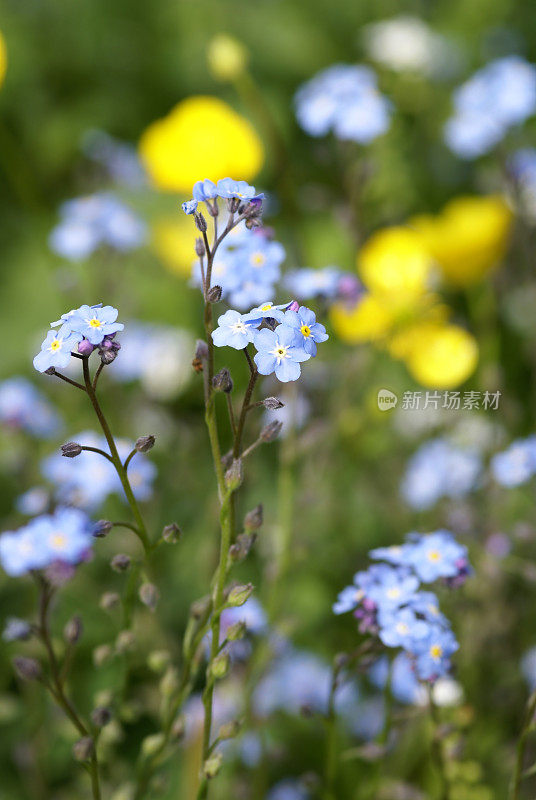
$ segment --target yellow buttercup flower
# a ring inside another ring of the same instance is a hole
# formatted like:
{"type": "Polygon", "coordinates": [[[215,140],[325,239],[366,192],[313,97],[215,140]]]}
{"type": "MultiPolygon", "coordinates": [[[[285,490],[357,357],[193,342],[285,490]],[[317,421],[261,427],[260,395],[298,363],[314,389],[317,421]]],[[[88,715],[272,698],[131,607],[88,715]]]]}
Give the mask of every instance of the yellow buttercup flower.
{"type": "Polygon", "coordinates": [[[421,237],[408,227],[397,226],[383,229],[374,234],[366,243],[359,253],[357,259],[358,272],[367,288],[372,292],[380,294],[388,293],[399,299],[402,305],[425,292],[430,284],[434,266],[433,261],[421,237]]]}
{"type": "Polygon", "coordinates": [[[409,371],[418,382],[427,387],[441,389],[450,389],[464,382],[475,370],[478,359],[478,346],[473,336],[461,327],[451,324],[424,323],[415,325],[411,333],[411,342],[406,342],[407,351],[404,359],[409,371]]]}
{"type": "Polygon", "coordinates": [[[207,52],[207,59],[210,71],[217,80],[224,81],[231,81],[241,75],[244,71],[246,67],[248,59],[248,52],[245,46],[241,42],[226,34],[218,34],[210,41],[207,52]]]}
{"type": "Polygon", "coordinates": [[[335,303],[330,310],[330,320],[335,333],[344,341],[351,343],[371,342],[385,339],[392,327],[394,319],[393,309],[388,304],[372,294],[368,294],[353,308],[349,308],[343,303],[335,303]]]}
{"type": "Polygon", "coordinates": [[[463,287],[471,285],[481,280],[488,272],[500,262],[504,255],[507,247],[512,225],[512,213],[504,198],[498,195],[482,197],[459,197],[449,202],[438,216],[424,215],[415,218],[410,222],[416,233],[420,234],[423,242],[438,263],[446,280],[453,285],[463,287]]]}
{"type": "Polygon", "coordinates": [[[236,179],[251,180],[258,174],[265,159],[262,143],[250,123],[225,103],[217,98],[208,96],[193,96],[181,102],[165,117],[151,124],[142,135],[139,145],[140,155],[147,171],[155,186],[161,190],[190,194],[195,181],[208,177],[214,181],[229,176],[236,179]]]}
{"type": "Polygon", "coordinates": [[[4,38],[0,31],[0,86],[3,84],[7,68],[7,50],[4,38]]]}
{"type": "Polygon", "coordinates": [[[152,244],[155,251],[169,270],[183,276],[189,278],[192,272],[192,268],[195,258],[195,251],[196,229],[191,223],[191,218],[177,214],[177,218],[163,219],[154,223],[152,231],[152,244]]]}

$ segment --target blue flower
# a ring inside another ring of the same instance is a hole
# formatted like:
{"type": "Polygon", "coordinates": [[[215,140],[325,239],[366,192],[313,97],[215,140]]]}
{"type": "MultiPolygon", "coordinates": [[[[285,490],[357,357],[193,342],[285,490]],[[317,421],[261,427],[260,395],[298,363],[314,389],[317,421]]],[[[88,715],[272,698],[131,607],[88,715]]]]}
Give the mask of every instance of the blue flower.
{"type": "Polygon", "coordinates": [[[244,349],[248,343],[252,342],[256,333],[254,325],[244,319],[245,316],[234,310],[229,310],[218,318],[218,327],[212,333],[212,338],[215,346],[219,347],[224,346],[229,346],[237,350],[244,349]]]}
{"type": "Polygon", "coordinates": [[[285,779],[280,781],[271,788],[266,797],[266,800],[308,800],[310,795],[301,782],[294,779],[285,779]]]}
{"type": "Polygon", "coordinates": [[[409,607],[421,617],[426,620],[429,624],[440,625],[444,627],[450,627],[449,623],[446,617],[441,613],[437,596],[432,592],[420,590],[409,602],[409,607]]]}
{"type": "Polygon", "coordinates": [[[412,546],[411,544],[405,544],[401,545],[394,545],[387,547],[382,547],[371,550],[369,553],[370,558],[387,562],[393,565],[400,566],[409,564],[408,556],[412,546]]]}
{"type": "Polygon", "coordinates": [[[146,235],[146,225],[134,212],[111,193],[101,193],[64,202],[60,209],[60,222],[51,233],[48,243],[55,252],[71,260],[77,260],[89,257],[100,245],[106,245],[120,251],[128,251],[138,247],[144,242],[146,235]]]}
{"type": "Polygon", "coordinates": [[[52,367],[62,369],[68,365],[71,358],[71,351],[75,349],[83,337],[80,333],[70,332],[66,332],[50,330],[47,335],[41,346],[41,352],[34,357],[33,362],[35,369],[41,373],[52,367]]]}
{"type": "Polygon", "coordinates": [[[378,92],[375,73],[368,67],[337,64],[319,73],[311,80],[300,88],[295,97],[296,113],[299,124],[311,136],[325,136],[331,129],[339,139],[368,143],[386,131],[390,123],[390,102],[378,92]]]}
{"type": "Polygon", "coordinates": [[[316,356],[317,348],[316,344],[326,341],[329,337],[324,326],[316,321],[316,317],[314,312],[304,306],[300,306],[298,311],[291,310],[287,310],[284,315],[283,324],[297,331],[305,352],[312,356],[316,356]]]}
{"type": "Polygon", "coordinates": [[[290,303],[275,305],[271,302],[265,302],[252,309],[246,314],[242,315],[245,321],[254,322],[260,322],[264,319],[274,319],[278,322],[283,322],[284,318],[284,311],[289,307],[290,303]]]}
{"type": "Polygon", "coordinates": [[[414,575],[403,569],[392,567],[386,567],[382,572],[378,574],[378,579],[366,591],[367,598],[371,600],[378,606],[381,611],[393,610],[407,604],[414,596],[419,586],[419,581],[414,575]]]}
{"type": "Polygon", "coordinates": [[[207,179],[196,182],[193,188],[193,198],[200,202],[216,198],[218,195],[217,185],[212,181],[207,179]]]}
{"type": "Polygon", "coordinates": [[[506,135],[510,127],[520,124],[536,112],[536,67],[517,56],[508,56],[493,61],[477,72],[455,92],[454,99],[455,113],[447,123],[445,129],[445,139],[448,146],[461,157],[468,159],[475,158],[488,152],[506,135]]]}
{"type": "Polygon", "coordinates": [[[4,532],[0,537],[0,562],[5,572],[12,577],[20,576],[34,569],[39,569],[45,566],[47,562],[47,556],[40,534],[43,526],[38,519],[15,532],[4,532]]]}
{"type": "Polygon", "coordinates": [[[295,330],[284,325],[280,325],[273,331],[266,328],[260,330],[255,336],[254,342],[257,352],[253,358],[260,374],[268,375],[274,372],[279,381],[284,382],[297,380],[301,373],[300,363],[309,359],[310,355],[305,351],[295,330]]]}
{"type": "Polygon", "coordinates": [[[504,451],[495,455],[491,461],[491,470],[496,481],[506,487],[512,487],[524,484],[536,473],[536,435],[532,435],[524,439],[516,440],[504,451]]]}
{"type": "Polygon", "coordinates": [[[46,548],[48,563],[59,561],[70,564],[77,564],[84,558],[92,546],[93,539],[89,517],[82,511],[74,508],[58,508],[52,516],[41,518],[48,526],[47,530],[43,531],[43,546],[46,548]]]}
{"type": "Polygon", "coordinates": [[[409,560],[420,579],[425,583],[429,583],[441,578],[452,578],[458,575],[460,571],[467,567],[467,548],[457,542],[448,530],[440,530],[426,535],[415,535],[415,539],[409,556],[409,560]]]}
{"type": "Polygon", "coordinates": [[[391,670],[390,683],[391,691],[396,700],[402,703],[413,704],[419,704],[426,699],[426,691],[416,677],[412,658],[405,652],[401,652],[394,657],[390,668],[388,656],[383,656],[376,661],[369,670],[368,674],[372,683],[379,688],[384,689],[389,679],[389,673],[391,670]]]}
{"type": "Polygon", "coordinates": [[[245,181],[236,181],[230,178],[219,179],[217,185],[217,192],[219,197],[224,198],[237,198],[243,200],[251,200],[264,197],[264,195],[257,192],[254,186],[250,185],[245,181]]]}
{"type": "Polygon", "coordinates": [[[344,587],[344,589],[338,595],[337,600],[333,605],[333,612],[338,615],[354,610],[365,596],[364,590],[355,585],[344,587]]]}
{"type": "Polygon", "coordinates": [[[84,134],[82,146],[85,154],[95,162],[103,166],[114,181],[131,189],[138,189],[147,185],[147,177],[139,158],[136,149],[133,145],[118,140],[101,130],[92,130],[84,134]]]}
{"type": "Polygon", "coordinates": [[[410,507],[419,510],[429,508],[442,497],[460,498],[477,487],[482,471],[482,461],[480,455],[472,448],[456,447],[443,438],[438,438],[425,443],[411,458],[401,485],[401,494],[410,507]]]}
{"type": "Polygon", "coordinates": [[[391,609],[380,608],[378,615],[379,632],[378,635],[382,642],[389,647],[402,647],[407,650],[412,650],[415,640],[421,639],[428,633],[429,625],[417,616],[414,610],[408,607],[391,609]]]}
{"type": "Polygon", "coordinates": [[[339,290],[339,284],[343,273],[339,270],[333,267],[327,267],[323,269],[315,269],[305,268],[293,270],[286,273],[283,280],[283,284],[290,293],[297,298],[303,300],[308,300],[319,296],[329,299],[335,299],[339,290]]]}
{"type": "Polygon", "coordinates": [[[2,634],[2,639],[6,642],[20,641],[27,639],[31,636],[32,629],[30,623],[26,620],[15,617],[8,617],[6,620],[6,624],[2,634]]]}
{"type": "Polygon", "coordinates": [[[430,627],[427,636],[414,642],[414,653],[416,657],[416,669],[418,677],[425,681],[434,681],[448,673],[450,666],[450,658],[459,646],[454,635],[450,630],[445,630],[442,626],[430,627]]]}
{"type": "Polygon", "coordinates": [[[29,433],[40,438],[49,438],[54,436],[61,430],[62,424],[59,416],[46,399],[26,378],[16,376],[0,383],[0,421],[10,428],[24,429],[29,433]]]}
{"type": "Polygon", "coordinates": [[[60,329],[60,333],[72,332],[80,334],[88,340],[91,344],[96,345],[100,344],[103,340],[105,336],[109,336],[124,329],[124,324],[115,322],[119,311],[111,306],[98,307],[94,306],[83,305],[68,316],[60,329]]]}
{"type": "Polygon", "coordinates": [[[182,210],[188,215],[194,214],[197,210],[198,202],[195,198],[182,203],[182,210]]]}
{"type": "Polygon", "coordinates": [[[28,490],[16,498],[15,505],[16,509],[22,514],[29,516],[34,516],[43,513],[47,508],[49,504],[49,493],[42,487],[35,487],[28,490]]]}

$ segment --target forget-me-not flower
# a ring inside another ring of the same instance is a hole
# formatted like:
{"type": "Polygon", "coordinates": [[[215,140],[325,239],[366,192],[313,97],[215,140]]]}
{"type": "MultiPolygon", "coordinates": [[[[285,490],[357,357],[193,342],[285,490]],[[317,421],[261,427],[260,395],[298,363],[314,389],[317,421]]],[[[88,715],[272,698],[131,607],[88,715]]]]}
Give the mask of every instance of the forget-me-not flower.
{"type": "Polygon", "coordinates": [[[316,316],[313,311],[304,306],[300,306],[297,311],[291,310],[287,310],[284,315],[283,324],[296,330],[302,341],[303,350],[312,356],[316,356],[317,348],[316,343],[320,343],[326,341],[329,337],[324,326],[320,323],[316,322],[316,316]]]}
{"type": "Polygon", "coordinates": [[[63,369],[69,364],[71,357],[71,352],[76,349],[78,344],[83,337],[81,333],[75,332],[66,332],[50,330],[47,335],[41,346],[41,351],[33,358],[33,364],[36,370],[42,373],[51,368],[58,368],[63,369]]]}
{"type": "Polygon", "coordinates": [[[409,554],[409,561],[421,581],[429,583],[441,578],[451,578],[457,576],[460,571],[467,563],[467,548],[457,542],[448,530],[440,530],[426,535],[414,535],[415,539],[409,554]]]}
{"type": "Polygon", "coordinates": [[[532,435],[526,438],[514,441],[505,451],[495,454],[491,461],[491,470],[496,481],[506,487],[514,487],[526,483],[536,472],[536,435],[532,435]]]}
{"type": "Polygon", "coordinates": [[[94,345],[100,344],[106,336],[109,336],[124,329],[124,324],[116,322],[119,311],[111,306],[93,306],[83,305],[68,315],[59,331],[64,334],[71,332],[81,335],[94,345]]]}
{"type": "Polygon", "coordinates": [[[252,342],[257,332],[254,325],[250,321],[246,321],[243,315],[234,310],[229,310],[218,318],[218,326],[212,333],[212,338],[215,346],[219,347],[224,346],[229,346],[238,350],[244,349],[248,343],[252,342]]]}
{"type": "Polygon", "coordinates": [[[49,438],[58,433],[62,426],[60,417],[42,394],[24,377],[15,376],[0,383],[0,421],[10,428],[22,429],[39,438],[49,438]]]}
{"type": "Polygon", "coordinates": [[[297,380],[301,373],[300,363],[308,360],[311,356],[305,351],[295,330],[285,325],[280,325],[273,331],[266,328],[260,330],[255,336],[254,342],[257,349],[254,359],[259,373],[263,375],[275,374],[278,380],[285,382],[297,380]]]}

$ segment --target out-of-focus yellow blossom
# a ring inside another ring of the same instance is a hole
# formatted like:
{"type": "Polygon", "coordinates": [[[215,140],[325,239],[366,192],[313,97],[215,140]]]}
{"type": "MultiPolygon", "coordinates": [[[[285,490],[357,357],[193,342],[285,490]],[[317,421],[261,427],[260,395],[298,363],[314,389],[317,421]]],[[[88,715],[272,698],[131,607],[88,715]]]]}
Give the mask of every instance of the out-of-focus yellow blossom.
{"type": "Polygon", "coordinates": [[[148,174],[156,187],[163,190],[190,194],[195,181],[208,177],[215,182],[225,176],[248,181],[254,178],[261,168],[264,160],[263,146],[252,125],[228,105],[217,98],[208,96],[193,96],[175,106],[167,116],[151,124],[142,135],[139,145],[140,155],[148,174]]]}
{"type": "Polygon", "coordinates": [[[425,323],[414,325],[406,344],[407,351],[404,359],[409,371],[418,382],[427,387],[441,389],[450,389],[464,382],[475,370],[478,359],[478,346],[473,336],[461,327],[451,324],[425,323]]]}
{"type": "Polygon", "coordinates": [[[380,298],[368,293],[354,308],[349,307],[343,303],[334,304],[331,308],[330,313],[331,324],[335,332],[342,340],[350,343],[371,342],[385,339],[392,328],[394,317],[394,310],[380,298]]]}
{"type": "Polygon", "coordinates": [[[4,37],[0,31],[0,86],[3,84],[7,68],[7,50],[4,37]]]}
{"type": "Polygon", "coordinates": [[[421,237],[411,229],[401,226],[396,226],[383,229],[374,234],[366,243],[358,254],[357,261],[358,271],[366,287],[373,293],[390,294],[393,298],[397,298],[402,305],[423,294],[429,286],[434,268],[433,260],[421,237]]]}
{"type": "Polygon", "coordinates": [[[448,203],[438,216],[426,215],[418,216],[410,221],[415,231],[420,234],[425,245],[438,263],[447,281],[456,286],[465,287],[480,281],[486,273],[500,262],[507,248],[512,222],[512,213],[504,198],[499,195],[482,197],[459,197],[448,203]]]}
{"type": "Polygon", "coordinates": [[[226,34],[218,34],[210,41],[207,52],[207,59],[209,68],[212,74],[217,80],[224,81],[232,81],[241,75],[245,70],[248,60],[248,52],[246,48],[240,41],[226,34]]]}
{"type": "Polygon", "coordinates": [[[177,218],[163,219],[158,221],[153,225],[152,236],[152,246],[165,265],[171,271],[189,279],[192,272],[192,265],[195,259],[195,250],[196,228],[192,226],[190,217],[177,215],[177,218]]]}

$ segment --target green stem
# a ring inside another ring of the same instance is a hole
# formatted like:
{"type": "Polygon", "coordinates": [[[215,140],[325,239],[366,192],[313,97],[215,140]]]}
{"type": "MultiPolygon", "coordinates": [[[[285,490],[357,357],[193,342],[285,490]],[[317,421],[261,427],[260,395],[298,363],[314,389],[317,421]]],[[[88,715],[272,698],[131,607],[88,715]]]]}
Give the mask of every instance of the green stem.
{"type": "Polygon", "coordinates": [[[324,796],[325,800],[336,800],[335,788],[335,784],[337,769],[337,731],[336,722],[335,699],[338,683],[339,670],[334,663],[332,675],[326,720],[327,735],[326,756],[324,778],[324,796]]]}
{"type": "Polygon", "coordinates": [[[509,800],[519,800],[520,794],[520,789],[523,777],[523,766],[526,747],[528,737],[533,727],[534,717],[536,710],[536,690],[529,698],[526,708],[523,727],[517,743],[515,765],[508,796],[509,800]]]}
{"type": "Polygon", "coordinates": [[[144,548],[145,555],[149,556],[153,548],[150,542],[147,530],[129,481],[127,473],[119,455],[111,430],[102,410],[92,383],[89,368],[88,357],[84,357],[83,362],[83,371],[85,387],[87,393],[100,424],[109,448],[112,461],[137,524],[137,534],[144,548]]]}
{"type": "Polygon", "coordinates": [[[438,796],[438,800],[450,800],[450,790],[442,741],[440,737],[440,720],[437,708],[433,700],[431,687],[429,690],[429,707],[432,729],[431,744],[432,742],[432,754],[440,780],[440,787],[438,796]]]}

